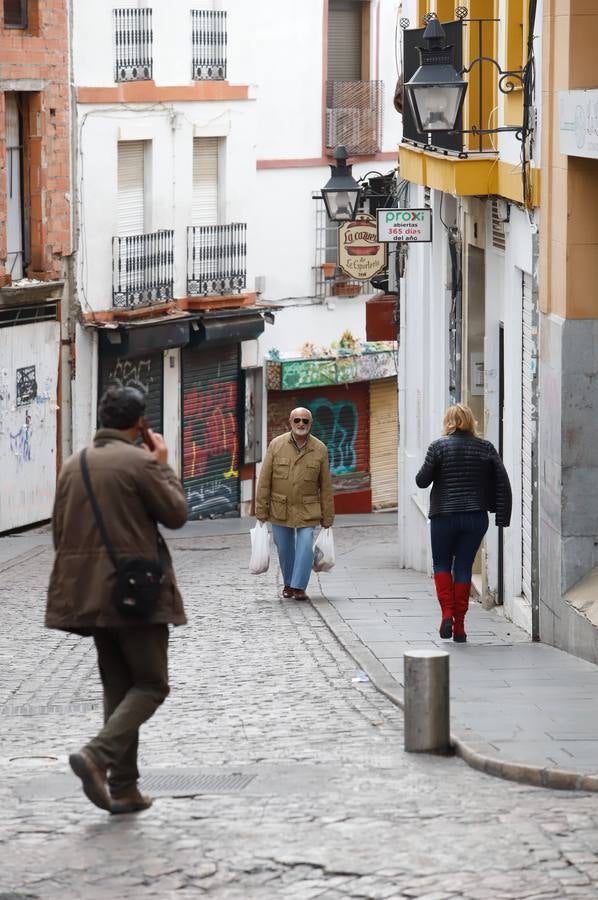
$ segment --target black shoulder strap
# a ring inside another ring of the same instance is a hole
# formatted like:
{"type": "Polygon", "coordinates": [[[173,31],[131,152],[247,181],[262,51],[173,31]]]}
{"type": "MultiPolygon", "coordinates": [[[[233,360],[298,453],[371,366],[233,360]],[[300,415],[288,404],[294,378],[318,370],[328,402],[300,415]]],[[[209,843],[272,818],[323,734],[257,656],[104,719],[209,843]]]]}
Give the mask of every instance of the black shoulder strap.
{"type": "Polygon", "coordinates": [[[86,449],[84,448],[80,454],[80,465],[84,483],[94,514],[102,540],[107,550],[112,563],[117,570],[119,568],[113,546],[108,535],[98,503],[92,487],[86,456],[86,449]]]}

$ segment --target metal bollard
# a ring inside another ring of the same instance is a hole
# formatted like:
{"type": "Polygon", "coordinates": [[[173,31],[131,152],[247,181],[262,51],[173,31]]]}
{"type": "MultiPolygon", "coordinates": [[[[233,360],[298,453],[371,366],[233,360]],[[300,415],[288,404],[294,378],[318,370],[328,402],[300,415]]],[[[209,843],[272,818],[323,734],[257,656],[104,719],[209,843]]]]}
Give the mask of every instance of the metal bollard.
{"type": "Polygon", "coordinates": [[[415,650],[404,653],[405,723],[404,749],[409,752],[424,752],[446,754],[450,752],[449,706],[449,653],[439,650],[415,650]]]}

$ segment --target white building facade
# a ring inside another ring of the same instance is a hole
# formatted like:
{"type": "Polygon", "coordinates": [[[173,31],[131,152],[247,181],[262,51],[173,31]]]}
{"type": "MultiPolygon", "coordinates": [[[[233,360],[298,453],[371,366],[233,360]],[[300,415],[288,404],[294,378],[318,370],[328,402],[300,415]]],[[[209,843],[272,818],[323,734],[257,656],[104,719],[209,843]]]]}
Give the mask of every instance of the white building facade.
{"type": "Polygon", "coordinates": [[[503,604],[506,615],[535,635],[537,631],[537,307],[538,188],[540,96],[533,88],[532,66],[540,67],[540,37],[528,44],[527,34],[540,34],[541,3],[532,22],[528,0],[502,0],[497,4],[472,1],[463,21],[457,21],[453,4],[404,2],[403,14],[411,23],[402,34],[405,81],[419,64],[413,48],[422,44],[423,15],[436,12],[454,49],[457,69],[470,66],[468,93],[458,128],[471,133],[434,136],[429,146],[426,136],[417,132],[405,97],[400,162],[401,176],[410,183],[409,206],[432,209],[433,242],[409,245],[401,303],[400,344],[400,447],[399,546],[402,565],[431,572],[427,514],[429,493],[416,488],[414,480],[429,443],[440,435],[444,410],[452,402],[461,401],[473,407],[480,433],[494,443],[503,458],[513,489],[513,515],[509,529],[497,529],[492,521],[474,568],[474,580],[485,604],[503,604]],[[501,93],[498,72],[492,64],[473,62],[482,54],[495,58],[503,71],[511,70],[515,92],[501,93]],[[488,134],[478,132],[508,126],[514,130],[488,134]]]}
{"type": "Polygon", "coordinates": [[[190,516],[250,514],[258,465],[267,435],[265,357],[272,347],[291,357],[308,341],[324,346],[339,340],[344,330],[365,339],[365,302],[375,288],[326,282],[321,265],[335,252],[317,193],[329,176],[330,153],[337,143],[349,142],[357,177],[373,170],[385,175],[396,167],[398,124],[391,105],[396,75],[393,43],[386,38],[396,24],[397,4],[391,0],[317,0],[298,11],[288,2],[231,0],[196,6],[186,0],[140,3],[125,0],[115,9],[73,0],[73,69],[76,97],[75,179],[77,203],[76,293],[80,320],[73,394],[74,449],[87,444],[96,426],[98,397],[112,379],[141,382],[148,391],[148,415],[153,426],[163,430],[188,496],[190,516]]]}

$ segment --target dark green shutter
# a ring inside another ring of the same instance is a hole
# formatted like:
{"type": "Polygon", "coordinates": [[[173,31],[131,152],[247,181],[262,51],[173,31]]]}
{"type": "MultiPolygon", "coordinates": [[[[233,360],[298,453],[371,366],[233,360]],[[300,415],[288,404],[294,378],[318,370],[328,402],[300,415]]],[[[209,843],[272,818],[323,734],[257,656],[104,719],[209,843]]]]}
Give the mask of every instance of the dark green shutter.
{"type": "Polygon", "coordinates": [[[146,418],[152,430],[162,433],[163,427],[163,351],[158,351],[138,358],[128,359],[122,359],[116,355],[101,353],[100,360],[99,396],[101,397],[106,388],[115,381],[119,381],[124,384],[137,384],[142,386],[146,392],[146,418]]]}

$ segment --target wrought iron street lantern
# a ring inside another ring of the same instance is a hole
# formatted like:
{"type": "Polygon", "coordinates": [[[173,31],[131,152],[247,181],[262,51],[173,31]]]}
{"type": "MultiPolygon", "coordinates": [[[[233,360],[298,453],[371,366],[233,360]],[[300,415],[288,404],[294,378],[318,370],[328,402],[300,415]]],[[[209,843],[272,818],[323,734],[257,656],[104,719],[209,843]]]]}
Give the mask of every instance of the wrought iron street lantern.
{"type": "Polygon", "coordinates": [[[467,88],[467,83],[462,79],[452,63],[452,47],[445,45],[445,31],[436,17],[429,20],[422,38],[428,46],[418,48],[420,59],[420,66],[405,86],[418,131],[424,133],[453,131],[457,123],[467,88]]]}
{"type": "Polygon", "coordinates": [[[331,176],[326,185],[322,188],[321,192],[329,219],[336,222],[354,221],[359,201],[360,193],[360,186],[352,175],[352,165],[347,165],[348,152],[344,146],[337,146],[333,154],[336,164],[331,166],[331,176]]]}

